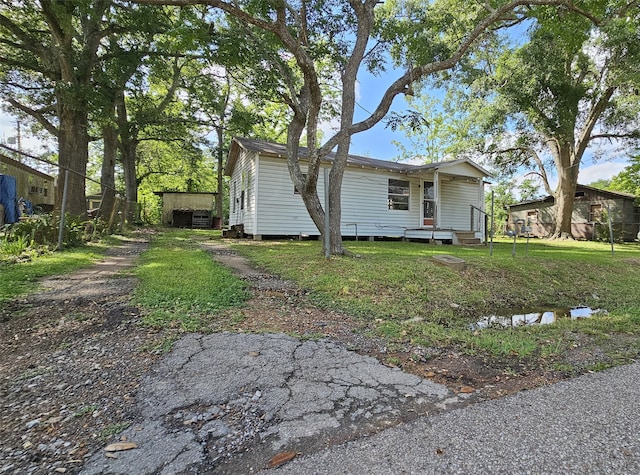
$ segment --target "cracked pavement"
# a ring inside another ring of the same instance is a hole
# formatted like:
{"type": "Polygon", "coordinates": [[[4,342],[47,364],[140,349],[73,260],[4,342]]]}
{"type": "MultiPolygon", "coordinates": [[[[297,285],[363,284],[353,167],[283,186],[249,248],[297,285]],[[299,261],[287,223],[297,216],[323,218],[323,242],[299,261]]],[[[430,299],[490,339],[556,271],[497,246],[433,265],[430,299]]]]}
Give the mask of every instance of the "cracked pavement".
{"type": "Polygon", "coordinates": [[[304,341],[281,334],[238,334],[225,332],[211,335],[192,334],[179,340],[171,353],[165,356],[144,378],[138,396],[138,404],[142,418],[123,433],[123,438],[139,445],[137,449],[118,453],[114,459],[103,453],[95,454],[84,467],[83,474],[114,473],[250,473],[265,468],[272,457],[283,451],[312,453],[332,445],[374,433],[422,415],[433,414],[469,403],[472,396],[453,393],[446,387],[381,364],[373,358],[359,355],[328,340],[304,341]]]}
{"type": "Polygon", "coordinates": [[[311,453],[331,445],[374,433],[394,425],[465,404],[472,398],[467,394],[454,394],[443,386],[383,365],[373,358],[359,355],[329,340],[303,341],[281,334],[245,334],[222,333],[210,335],[189,335],[177,342],[173,351],[162,359],[144,378],[137,399],[142,418],[123,433],[122,437],[139,445],[137,449],[115,455],[95,454],[84,467],[83,474],[170,473],[209,471],[213,473],[249,473],[265,468],[270,458],[283,451],[311,453]]]}

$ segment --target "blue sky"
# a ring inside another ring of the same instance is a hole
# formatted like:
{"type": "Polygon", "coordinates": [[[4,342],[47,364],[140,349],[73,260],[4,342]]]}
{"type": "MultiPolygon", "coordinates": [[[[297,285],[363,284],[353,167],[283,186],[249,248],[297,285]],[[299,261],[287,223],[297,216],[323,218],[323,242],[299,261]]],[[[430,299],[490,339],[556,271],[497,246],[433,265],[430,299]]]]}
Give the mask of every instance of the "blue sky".
{"type": "MultiPolygon", "coordinates": [[[[382,122],[370,130],[356,135],[352,138],[351,153],[386,160],[392,160],[398,156],[399,152],[393,141],[403,141],[405,136],[400,132],[394,132],[382,122]]],[[[369,115],[362,108],[368,111],[374,110],[387,87],[396,79],[399,72],[397,71],[382,77],[375,77],[367,73],[361,74],[359,80],[358,106],[356,112],[356,120],[360,120],[369,115]]],[[[583,161],[580,174],[580,183],[586,184],[601,178],[609,178],[618,173],[627,165],[627,157],[620,156],[611,161],[602,161],[594,162],[588,155],[583,161]]],[[[16,135],[16,120],[0,112],[0,141],[5,144],[9,138],[16,135]]],[[[44,152],[45,148],[41,142],[29,137],[23,129],[23,136],[22,140],[23,148],[37,154],[44,152]]],[[[401,111],[405,110],[407,106],[403,96],[398,96],[393,103],[392,110],[401,111]]]]}
{"type": "MultiPolygon", "coordinates": [[[[399,155],[399,151],[392,141],[403,141],[404,137],[401,132],[394,132],[385,126],[384,122],[380,122],[370,130],[353,136],[351,143],[351,153],[386,160],[393,160],[399,155]]],[[[356,121],[364,119],[377,107],[384,92],[392,82],[402,74],[396,70],[382,77],[376,77],[366,72],[359,74],[359,91],[356,110],[356,121]]],[[[403,95],[396,97],[393,103],[392,110],[401,111],[406,110],[407,106],[403,95]]]]}
{"type": "MultiPolygon", "coordinates": [[[[391,142],[396,141],[402,142],[406,139],[401,132],[394,132],[390,129],[385,127],[384,123],[380,123],[370,130],[356,135],[352,137],[350,153],[386,160],[392,160],[399,155],[399,149],[391,142]]],[[[610,178],[623,170],[628,163],[628,157],[621,153],[609,160],[603,160],[595,161],[589,149],[582,160],[579,182],[583,184],[587,184],[602,178],[610,178]]],[[[367,73],[361,74],[359,78],[359,96],[358,101],[359,105],[370,111],[374,110],[387,87],[398,77],[399,73],[395,71],[396,76],[388,75],[381,77],[375,77],[367,73]]],[[[398,96],[393,103],[392,110],[401,111],[406,110],[407,105],[403,96],[398,96]]],[[[357,106],[356,113],[356,120],[363,119],[367,114],[361,108],[357,106]]],[[[556,181],[551,178],[551,185],[555,188],[556,181]]]]}

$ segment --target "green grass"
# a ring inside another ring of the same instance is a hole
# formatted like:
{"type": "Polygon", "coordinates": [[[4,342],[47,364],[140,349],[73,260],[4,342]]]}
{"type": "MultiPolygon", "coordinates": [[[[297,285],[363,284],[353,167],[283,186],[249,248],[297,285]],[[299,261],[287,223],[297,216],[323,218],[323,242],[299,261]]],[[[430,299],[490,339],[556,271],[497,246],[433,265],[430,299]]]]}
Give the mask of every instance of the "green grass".
{"type": "Polygon", "coordinates": [[[142,256],[136,273],[139,278],[139,284],[134,293],[134,302],[145,309],[144,323],[154,327],[178,326],[182,331],[198,331],[205,328],[211,316],[225,309],[243,304],[247,297],[244,283],[233,275],[230,270],[214,262],[210,255],[199,247],[198,243],[193,239],[194,231],[167,230],[162,232],[142,256]]]}
{"type": "MultiPolygon", "coordinates": [[[[590,242],[548,241],[530,240],[527,254],[524,239],[517,242],[516,255],[512,257],[512,240],[497,240],[491,258],[487,247],[438,246],[408,242],[347,242],[346,246],[357,257],[336,257],[324,260],[319,242],[276,241],[240,242],[233,246],[256,264],[288,279],[311,291],[312,299],[320,306],[345,311],[373,324],[376,334],[399,344],[407,342],[430,346],[459,346],[463,352],[488,354],[498,357],[553,358],[566,353],[574,343],[575,334],[580,333],[601,343],[617,334],[632,334],[640,340],[640,247],[636,244],[617,245],[613,257],[609,245],[590,242]],[[507,329],[486,329],[471,332],[470,326],[488,314],[510,315],[538,308],[572,307],[579,305],[605,309],[610,313],[579,321],[565,320],[553,325],[507,329]],[[437,254],[448,254],[464,259],[468,265],[464,271],[457,271],[435,264],[431,258],[437,254]]],[[[640,352],[637,346],[632,345],[631,355],[640,352]]]]}
{"type": "Polygon", "coordinates": [[[69,273],[79,269],[89,266],[101,257],[108,247],[108,242],[96,243],[91,244],[58,252],[48,253],[26,262],[8,263],[0,263],[0,303],[7,301],[19,296],[35,292],[39,289],[37,281],[44,277],[69,273]]]}
{"type": "Polygon", "coordinates": [[[124,421],[119,423],[111,424],[106,427],[101,431],[99,436],[102,441],[106,441],[111,437],[119,434],[131,425],[131,421],[124,421]]]}

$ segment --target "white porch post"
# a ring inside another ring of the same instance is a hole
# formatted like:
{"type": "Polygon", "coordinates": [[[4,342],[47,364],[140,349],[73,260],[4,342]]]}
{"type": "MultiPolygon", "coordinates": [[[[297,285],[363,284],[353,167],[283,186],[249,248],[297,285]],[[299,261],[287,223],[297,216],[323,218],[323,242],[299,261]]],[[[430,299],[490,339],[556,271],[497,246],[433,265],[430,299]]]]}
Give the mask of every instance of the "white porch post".
{"type": "MultiPolygon", "coordinates": [[[[478,202],[478,207],[486,213],[486,210],[484,204],[484,181],[481,177],[478,180],[478,191],[479,195],[478,202]]],[[[486,234],[485,225],[486,220],[485,217],[486,215],[479,213],[480,217],[479,230],[481,234],[481,240],[484,242],[486,234]]]]}
{"type": "Polygon", "coordinates": [[[440,195],[441,197],[440,189],[441,185],[439,172],[436,170],[434,173],[434,191],[435,207],[436,207],[434,219],[433,230],[439,228],[441,220],[441,200],[440,195]]]}

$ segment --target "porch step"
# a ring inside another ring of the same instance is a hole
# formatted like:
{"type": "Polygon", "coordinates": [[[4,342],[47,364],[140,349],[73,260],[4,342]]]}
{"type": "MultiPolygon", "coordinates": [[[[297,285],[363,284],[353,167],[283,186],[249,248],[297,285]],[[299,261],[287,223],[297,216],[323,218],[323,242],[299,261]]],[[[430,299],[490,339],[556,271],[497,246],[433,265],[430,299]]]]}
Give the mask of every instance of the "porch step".
{"type": "Polygon", "coordinates": [[[474,245],[481,244],[481,240],[475,236],[475,232],[471,231],[454,231],[453,236],[453,245],[474,245]]]}
{"type": "Polygon", "coordinates": [[[229,238],[233,239],[242,238],[244,237],[244,227],[243,223],[238,225],[233,225],[228,229],[223,230],[223,238],[229,238]]]}

